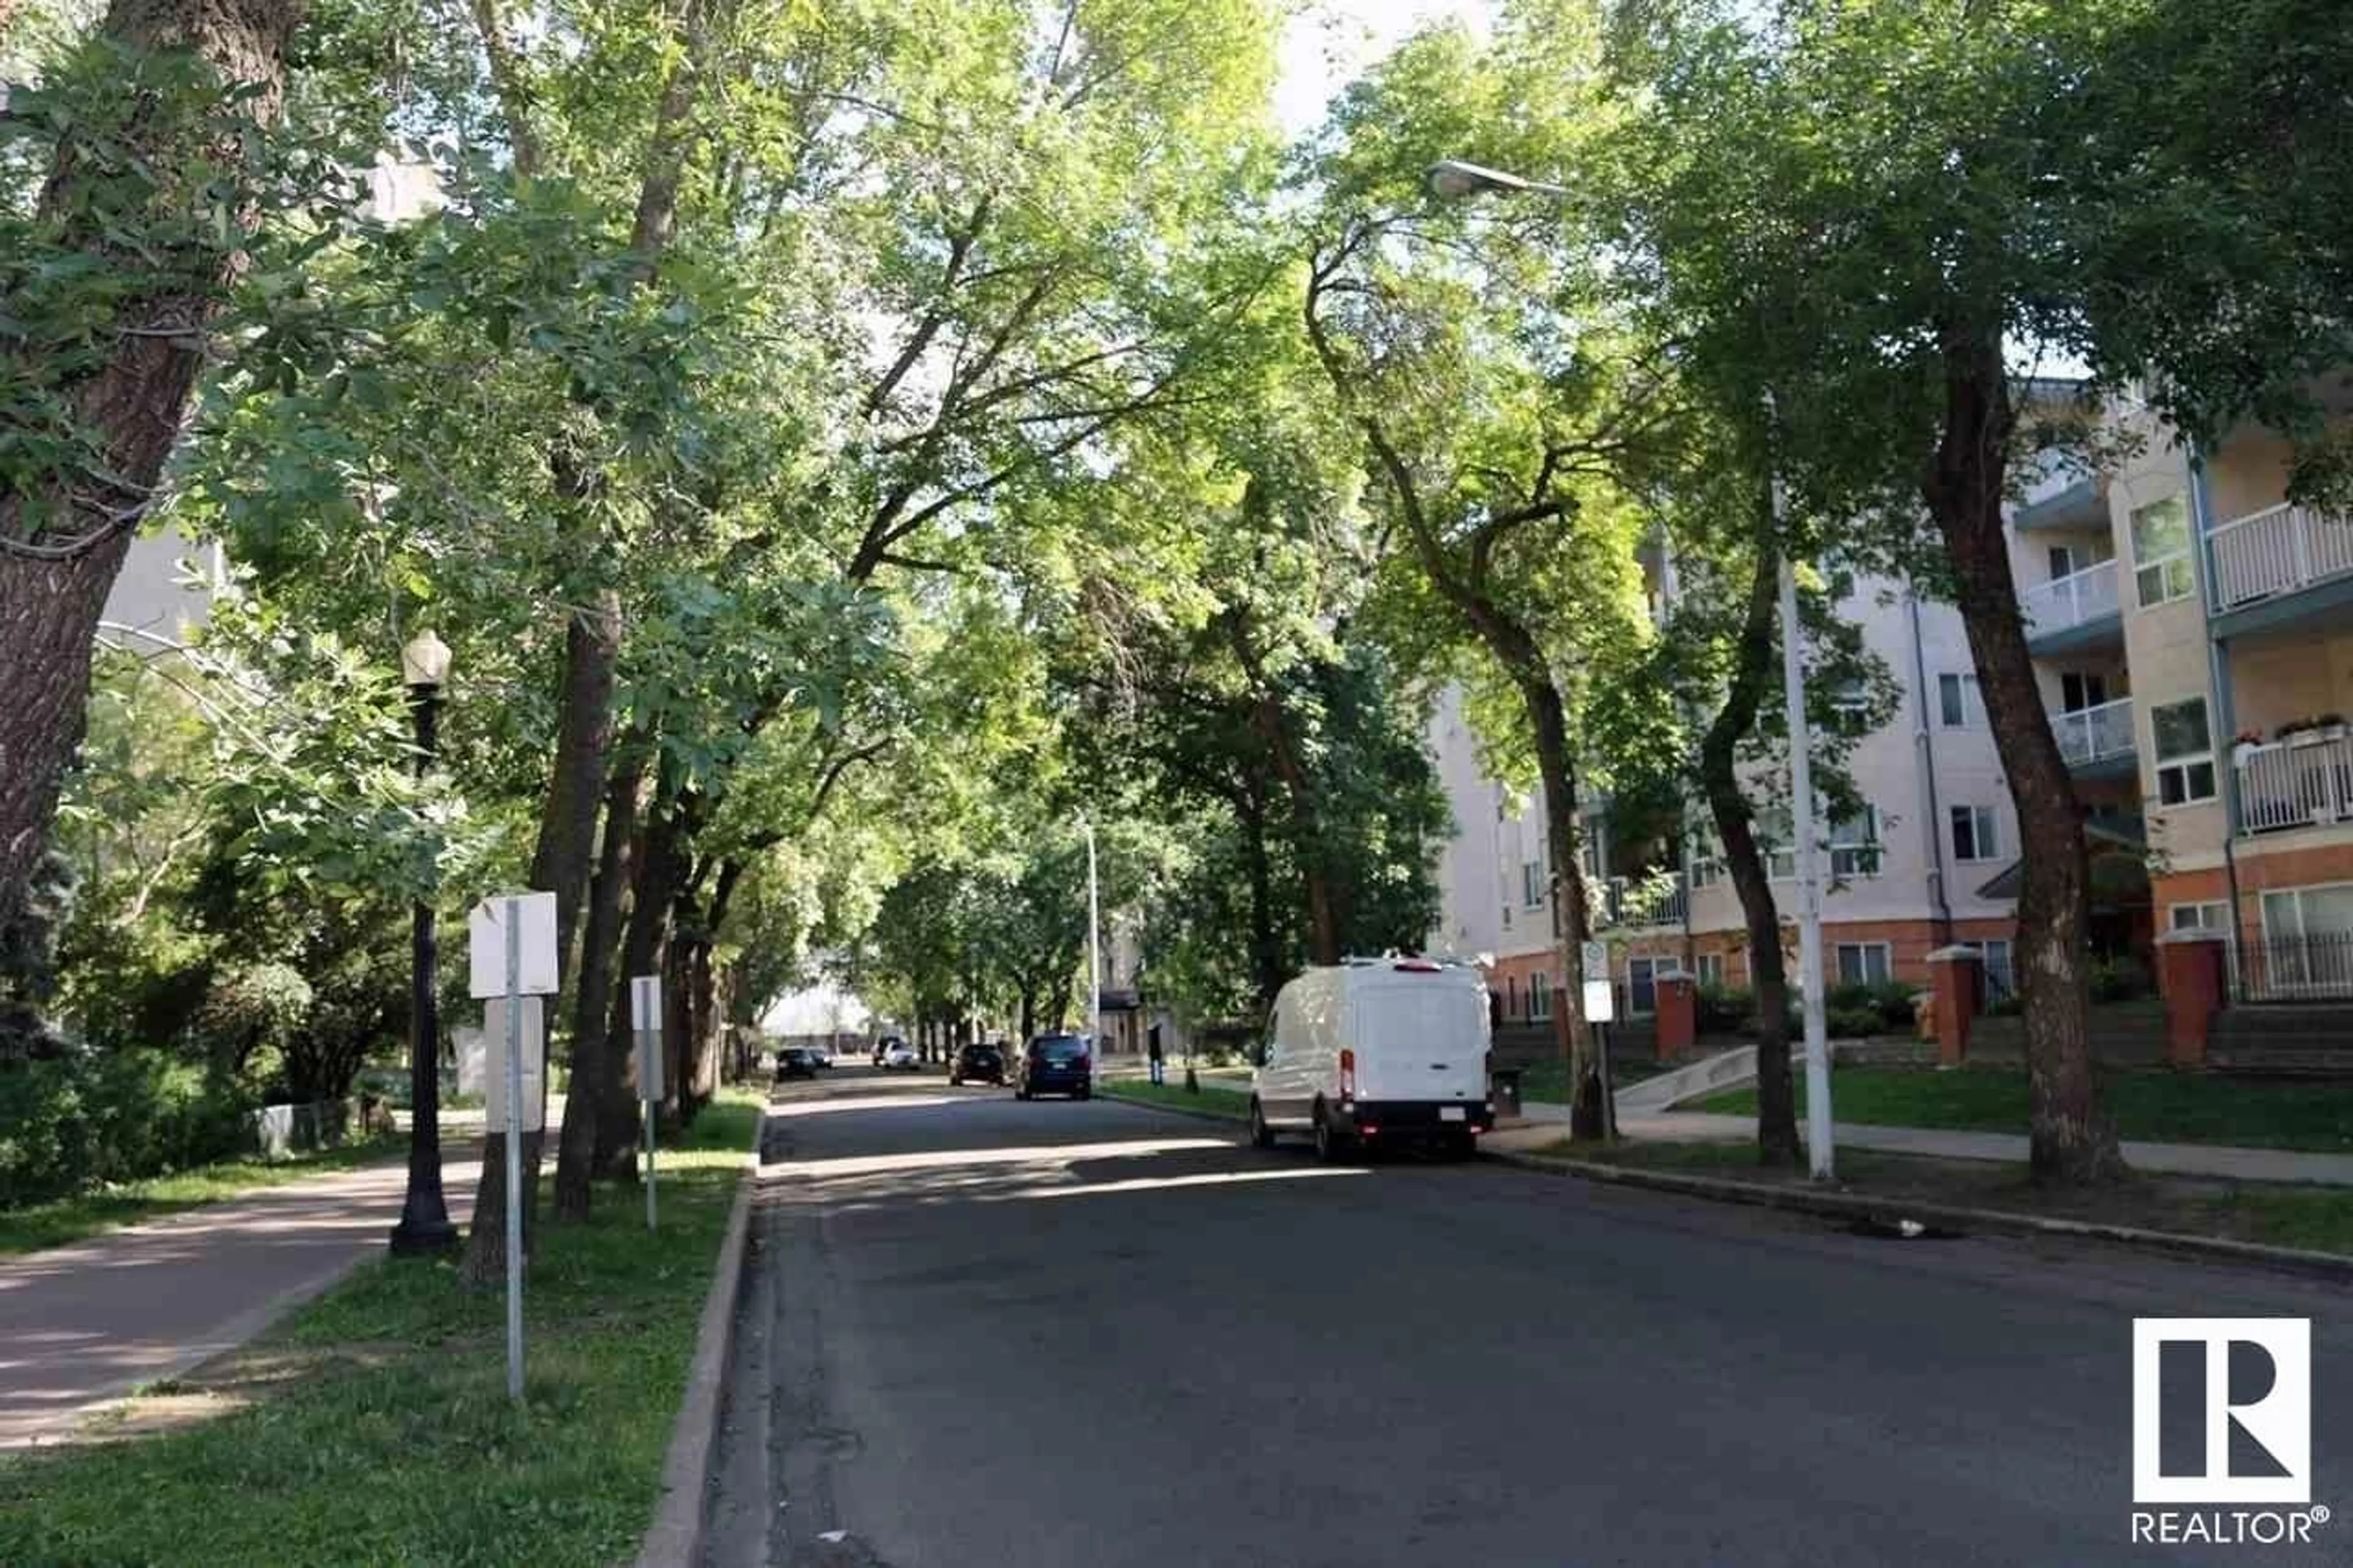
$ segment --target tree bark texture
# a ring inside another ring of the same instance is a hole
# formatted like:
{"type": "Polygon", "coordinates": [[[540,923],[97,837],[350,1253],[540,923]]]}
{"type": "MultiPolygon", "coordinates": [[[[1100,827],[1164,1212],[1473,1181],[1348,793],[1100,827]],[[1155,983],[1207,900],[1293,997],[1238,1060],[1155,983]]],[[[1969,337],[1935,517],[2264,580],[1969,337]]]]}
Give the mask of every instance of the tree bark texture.
{"type": "Polygon", "coordinates": [[[1581,831],[1565,703],[1548,671],[1520,674],[1518,683],[1534,733],[1546,811],[1554,896],[1560,911],[1556,948],[1561,980],[1554,997],[1555,1027],[1572,1086],[1570,1132],[1571,1140],[1605,1140],[1614,1134],[1614,1115],[1603,1094],[1599,1050],[1584,1018],[1581,985],[1582,948],[1588,935],[1588,904],[1580,853],[1581,831]]]}
{"type": "MultiPolygon", "coordinates": [[[[598,595],[594,608],[575,613],[567,626],[565,662],[560,689],[557,742],[528,876],[532,889],[554,893],[556,904],[555,938],[560,980],[574,970],[573,942],[596,852],[597,821],[612,727],[611,705],[621,636],[618,594],[609,589],[598,595]]],[[[504,1135],[491,1131],[480,1174],[460,1274],[471,1284],[490,1284],[502,1277],[505,1190],[504,1135]]],[[[527,1139],[522,1166],[525,1247],[534,1230],[542,1134],[527,1139]]],[[[543,1036],[536,1045],[545,1061],[554,1027],[553,1005],[543,1013],[543,1036]]]]}
{"type": "MultiPolygon", "coordinates": [[[[623,942],[619,978],[661,972],[674,899],[685,871],[680,818],[681,803],[666,789],[659,793],[635,855],[630,915],[623,942]]],[[[608,1097],[600,1095],[594,1164],[598,1175],[634,1178],[639,1128],[638,1102],[623,1083],[608,1097]]],[[[616,984],[607,1033],[607,1081],[617,1080],[624,1070],[631,1032],[627,985],[616,984]]],[[[666,1095],[676,1092],[670,1020],[665,1017],[666,1095]]],[[[674,987],[665,984],[665,1014],[675,1001],[674,987]]]]}
{"type": "Polygon", "coordinates": [[[1800,1163],[1788,1025],[1788,988],[1778,917],[1767,865],[1753,831],[1753,813],[1736,777],[1736,747],[1756,727],[1773,664],[1779,556],[1772,538],[1770,503],[1767,498],[1733,680],[1724,703],[1703,739],[1699,760],[1702,784],[1744,916],[1753,996],[1757,1016],[1758,1157],[1762,1164],[1795,1166],[1800,1163]]]}
{"type": "Polygon", "coordinates": [[[1923,483],[1924,500],[1946,543],[1989,720],[2020,820],[2023,880],[2018,906],[2017,952],[2029,1067],[2031,1171],[2039,1184],[2079,1184],[2112,1178],[2124,1170],[2114,1128],[2099,1109],[2089,1037],[2088,939],[2090,881],[2082,806],[2046,712],[2025,639],[2003,528],[2002,504],[2014,420],[1999,331],[1948,323],[1942,333],[1947,409],[1942,439],[1923,483]]]}
{"type": "Polygon", "coordinates": [[[614,968],[627,908],[632,855],[638,836],[639,801],[651,738],[641,731],[624,741],[616,755],[604,807],[604,842],[586,911],[575,993],[568,1094],[562,1125],[554,1194],[560,1218],[584,1219],[591,1208],[598,1120],[607,1100],[628,1095],[620,1066],[606,1049],[606,1021],[613,993],[614,968]]]}
{"type": "MultiPolygon", "coordinates": [[[[0,490],[0,926],[20,909],[47,839],[63,782],[85,734],[92,639],[136,521],[149,502],[175,443],[202,364],[204,338],[226,289],[246,267],[236,246],[178,246],[165,263],[134,258],[90,213],[94,185],[118,171],[84,168],[70,150],[61,153],[39,196],[39,215],[58,226],[58,246],[108,270],[153,279],[118,300],[94,334],[120,333],[96,368],[51,389],[94,454],[79,476],[57,475],[31,490],[0,490]]],[[[297,0],[114,0],[99,29],[102,41],[141,54],[186,49],[205,60],[225,82],[259,86],[248,112],[264,122],[275,118],[282,95],[287,50],[305,7],[297,0]]],[[[161,95],[130,124],[124,160],[135,157],[154,172],[150,208],[160,216],[198,199],[182,186],[204,163],[237,169],[237,152],[211,145],[223,128],[177,114],[172,96],[161,95]]],[[[26,349],[0,335],[0,355],[17,360],[26,349]]]]}

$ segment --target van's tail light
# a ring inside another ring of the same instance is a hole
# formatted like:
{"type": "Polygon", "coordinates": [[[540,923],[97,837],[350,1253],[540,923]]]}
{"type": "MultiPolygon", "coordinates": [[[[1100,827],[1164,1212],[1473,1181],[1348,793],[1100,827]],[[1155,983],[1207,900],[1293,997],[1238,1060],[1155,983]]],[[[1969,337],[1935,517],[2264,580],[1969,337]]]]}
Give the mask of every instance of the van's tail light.
{"type": "Polygon", "coordinates": [[[1352,1101],[1356,1096],[1356,1080],[1355,1054],[1352,1048],[1344,1048],[1340,1054],[1340,1094],[1344,1101],[1352,1101]]]}

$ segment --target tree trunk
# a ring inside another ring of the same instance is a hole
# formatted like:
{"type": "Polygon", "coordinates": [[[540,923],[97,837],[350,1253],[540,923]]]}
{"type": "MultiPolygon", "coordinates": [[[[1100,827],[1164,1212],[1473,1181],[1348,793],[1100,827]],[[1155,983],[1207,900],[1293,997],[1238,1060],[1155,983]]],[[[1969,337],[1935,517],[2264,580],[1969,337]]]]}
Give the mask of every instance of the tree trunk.
{"type": "MultiPolygon", "coordinates": [[[[683,871],[678,803],[666,789],[659,791],[634,855],[631,913],[623,942],[621,963],[607,1027],[605,1078],[610,1095],[600,1094],[593,1167],[597,1174],[632,1180],[636,1173],[635,1155],[640,1134],[638,1101],[623,1079],[632,1032],[626,977],[659,973],[676,889],[683,871]]],[[[672,1079],[668,1024],[665,1017],[665,1069],[672,1079]]],[[[674,986],[665,984],[665,1012],[674,999],[674,986]]],[[[665,1091],[674,1091],[674,1082],[665,1082],[665,1091]]]]}
{"type": "MultiPolygon", "coordinates": [[[[21,377],[63,406],[71,433],[89,443],[90,460],[20,489],[0,489],[0,929],[22,909],[47,840],[62,784],[85,733],[92,639],[138,518],[144,512],[176,442],[203,360],[205,336],[227,288],[247,267],[227,234],[216,247],[175,242],[165,259],[135,260],[124,251],[119,231],[138,215],[91,210],[100,185],[121,187],[127,169],[146,169],[155,186],[145,206],[166,225],[200,199],[188,186],[241,164],[234,148],[219,148],[220,121],[164,115],[190,100],[167,93],[131,112],[122,147],[109,166],[86,169],[70,150],[62,151],[38,198],[39,217],[58,226],[52,247],[104,275],[154,279],[114,300],[88,328],[91,340],[111,344],[94,369],[51,385],[41,366],[22,363],[22,349],[0,360],[0,376],[21,377]]],[[[266,124],[279,111],[288,47],[304,8],[299,0],[113,0],[92,46],[134,56],[185,49],[207,63],[224,82],[253,88],[247,112],[266,124]]],[[[110,209],[126,198],[118,187],[103,198],[110,209]]]]}
{"type": "Polygon", "coordinates": [[[2001,507],[2014,421],[1999,331],[1947,324],[1942,332],[1947,398],[1944,434],[1923,485],[1924,498],[1947,548],[1985,706],[2020,820],[2023,879],[2018,908],[2018,958],[2031,1089],[2031,1163],[2037,1183],[2076,1185],[2113,1178],[2125,1169],[2113,1128],[2099,1108],[2089,1040],[2088,932],[2089,874],[2081,804],[2050,723],[2025,641],[2003,529],[2001,507]]]}
{"type": "Polygon", "coordinates": [[[1262,805],[1254,791],[1245,789],[1235,795],[1238,824],[1241,826],[1250,906],[1250,952],[1261,1014],[1271,1015],[1277,995],[1286,977],[1274,917],[1271,871],[1262,805]]]}
{"type": "MultiPolygon", "coordinates": [[[[560,688],[558,736],[528,879],[532,888],[556,897],[555,939],[560,979],[573,969],[572,944],[596,852],[597,821],[612,727],[611,700],[617,664],[621,614],[617,594],[607,589],[593,608],[575,615],[567,626],[565,665],[560,688]]],[[[486,1148],[460,1275],[471,1284],[492,1284],[503,1275],[504,1134],[492,1131],[486,1148]]],[[[522,1163],[525,1247],[534,1230],[538,1164],[543,1134],[528,1137],[522,1163]]],[[[554,1004],[543,1013],[543,1034],[536,1046],[545,1062],[554,1025],[554,1004]]]]}
{"type": "Polygon", "coordinates": [[[638,837],[639,800],[651,738],[641,729],[622,743],[614,763],[604,808],[604,843],[586,909],[575,989],[570,1060],[570,1088],[561,1131],[554,1190],[558,1216],[567,1219],[585,1219],[591,1208],[597,1126],[608,1099],[627,1096],[619,1065],[607,1058],[606,1024],[631,871],[631,855],[638,837]]]}
{"type": "Polygon", "coordinates": [[[1754,837],[1752,811],[1736,778],[1736,748],[1756,728],[1776,647],[1774,633],[1779,558],[1767,499],[1732,684],[1722,707],[1702,741],[1700,776],[1730,877],[1743,910],[1753,994],[1757,1017],[1758,1156],[1762,1164],[1794,1166],[1801,1163],[1797,1131],[1788,1025],[1788,990],[1778,913],[1766,862],[1754,837]]]}
{"type": "Polygon", "coordinates": [[[1554,895],[1560,910],[1556,954],[1563,982],[1555,991],[1554,1023],[1571,1083],[1571,1140],[1605,1140],[1614,1134],[1614,1115],[1604,1096],[1598,1049],[1583,1016],[1581,985],[1582,948],[1588,933],[1586,889],[1579,854],[1581,835],[1565,703],[1548,674],[1522,674],[1518,682],[1535,736],[1549,831],[1554,895]]]}

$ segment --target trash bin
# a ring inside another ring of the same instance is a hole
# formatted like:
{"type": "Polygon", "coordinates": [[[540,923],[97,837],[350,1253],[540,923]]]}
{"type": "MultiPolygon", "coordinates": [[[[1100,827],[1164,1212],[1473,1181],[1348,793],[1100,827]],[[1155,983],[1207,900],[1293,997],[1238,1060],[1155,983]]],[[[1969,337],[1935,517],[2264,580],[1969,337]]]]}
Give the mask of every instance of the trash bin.
{"type": "Polygon", "coordinates": [[[1500,1068],[1493,1071],[1491,1078],[1491,1094],[1497,1120],[1516,1120],[1522,1116],[1522,1071],[1516,1068],[1500,1068]]]}

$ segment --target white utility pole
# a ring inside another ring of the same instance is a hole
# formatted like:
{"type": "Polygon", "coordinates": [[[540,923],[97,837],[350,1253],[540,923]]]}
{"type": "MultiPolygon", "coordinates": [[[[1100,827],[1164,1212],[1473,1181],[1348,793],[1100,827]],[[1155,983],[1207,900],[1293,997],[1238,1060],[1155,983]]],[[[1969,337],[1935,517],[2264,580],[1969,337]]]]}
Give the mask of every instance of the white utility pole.
{"type": "Polygon", "coordinates": [[[1101,1031],[1102,970],[1100,939],[1099,898],[1095,839],[1090,819],[1081,819],[1086,841],[1088,870],[1088,915],[1090,984],[1089,990],[1090,1052],[1095,1072],[1105,1068],[1101,1031]]]}
{"type": "Polygon", "coordinates": [[[1786,545],[1786,498],[1778,472],[1772,481],[1772,501],[1779,562],[1778,594],[1784,651],[1785,694],[1790,752],[1791,816],[1799,884],[1799,980],[1802,1000],[1809,1158],[1811,1176],[1820,1181],[1831,1179],[1834,1159],[1831,1090],[1822,974],[1821,900],[1802,654],[1794,570],[1786,545]]]}

